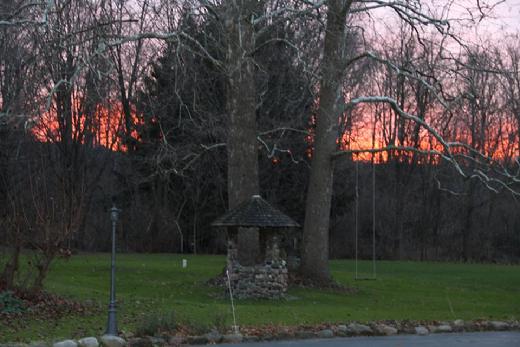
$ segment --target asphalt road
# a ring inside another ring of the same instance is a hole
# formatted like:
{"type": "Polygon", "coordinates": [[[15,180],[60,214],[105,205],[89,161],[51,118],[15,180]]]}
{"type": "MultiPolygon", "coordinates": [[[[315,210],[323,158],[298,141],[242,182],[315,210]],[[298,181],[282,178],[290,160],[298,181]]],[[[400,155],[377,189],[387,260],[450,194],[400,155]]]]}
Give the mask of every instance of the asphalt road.
{"type": "Polygon", "coordinates": [[[456,347],[520,347],[520,332],[487,332],[485,333],[466,333],[434,334],[425,336],[411,335],[404,335],[384,337],[358,337],[342,338],[320,339],[285,341],[280,341],[253,343],[247,343],[239,345],[225,344],[219,345],[219,347],[235,347],[239,346],[250,347],[352,347],[456,347]]]}

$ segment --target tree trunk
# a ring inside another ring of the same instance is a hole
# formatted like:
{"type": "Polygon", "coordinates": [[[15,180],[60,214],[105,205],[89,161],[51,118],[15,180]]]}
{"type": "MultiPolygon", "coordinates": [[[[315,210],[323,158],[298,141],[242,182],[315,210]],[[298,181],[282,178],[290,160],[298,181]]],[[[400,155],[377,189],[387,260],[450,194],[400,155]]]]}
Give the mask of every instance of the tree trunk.
{"type": "Polygon", "coordinates": [[[21,247],[17,245],[13,249],[12,254],[9,260],[5,266],[3,272],[0,277],[0,288],[4,287],[8,289],[14,287],[14,282],[15,276],[19,268],[19,262],[21,247]]]}
{"type": "MultiPolygon", "coordinates": [[[[254,0],[228,1],[226,12],[227,52],[226,63],[228,80],[226,105],[228,116],[228,138],[227,143],[228,165],[228,203],[230,210],[251,196],[259,193],[257,136],[256,121],[256,95],[253,58],[251,55],[254,49],[254,30],[251,18],[259,2],[254,0]]],[[[253,228],[245,228],[238,231],[238,259],[244,265],[249,265],[254,262],[259,251],[258,231],[253,228]]]]}
{"type": "Polygon", "coordinates": [[[465,207],[463,225],[461,229],[461,242],[462,244],[461,257],[464,262],[468,262],[471,258],[471,242],[473,231],[472,232],[473,225],[472,221],[475,208],[474,202],[475,192],[476,187],[474,181],[470,181],[467,195],[465,199],[465,207]]]}
{"type": "MultiPolygon", "coordinates": [[[[403,248],[403,227],[404,201],[403,190],[402,175],[404,174],[401,165],[399,157],[393,158],[394,162],[395,177],[394,198],[394,207],[393,246],[393,259],[397,260],[401,260],[403,248]]],[[[399,145],[403,145],[401,144],[405,141],[399,140],[399,145]]]]}
{"type": "Polygon", "coordinates": [[[322,67],[322,79],[320,85],[319,100],[320,104],[318,113],[312,158],[312,165],[307,195],[304,227],[301,271],[302,275],[312,280],[324,283],[330,282],[331,278],[328,266],[329,248],[329,230],[333,175],[332,153],[337,149],[338,121],[342,111],[340,107],[343,103],[342,83],[344,69],[342,59],[343,55],[346,17],[351,1],[335,0],[329,2],[324,47],[322,67]]]}
{"type": "Polygon", "coordinates": [[[53,251],[52,253],[44,255],[43,259],[35,265],[37,270],[37,274],[35,279],[31,288],[32,291],[37,292],[42,290],[43,288],[43,283],[47,275],[52,261],[55,257],[55,253],[53,251]]]}

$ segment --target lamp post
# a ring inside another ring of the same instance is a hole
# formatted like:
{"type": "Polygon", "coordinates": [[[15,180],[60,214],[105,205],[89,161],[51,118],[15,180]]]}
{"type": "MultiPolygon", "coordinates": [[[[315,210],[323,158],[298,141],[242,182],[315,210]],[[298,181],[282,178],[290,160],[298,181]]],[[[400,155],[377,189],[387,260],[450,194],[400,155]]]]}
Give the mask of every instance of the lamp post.
{"type": "Polygon", "coordinates": [[[116,239],[116,226],[118,219],[119,214],[121,210],[116,208],[114,204],[110,211],[111,218],[112,224],[112,246],[111,261],[110,296],[110,302],[108,308],[108,319],[107,324],[106,335],[112,335],[117,336],[118,333],[116,315],[116,309],[115,286],[115,257],[116,249],[115,245],[116,239]]]}

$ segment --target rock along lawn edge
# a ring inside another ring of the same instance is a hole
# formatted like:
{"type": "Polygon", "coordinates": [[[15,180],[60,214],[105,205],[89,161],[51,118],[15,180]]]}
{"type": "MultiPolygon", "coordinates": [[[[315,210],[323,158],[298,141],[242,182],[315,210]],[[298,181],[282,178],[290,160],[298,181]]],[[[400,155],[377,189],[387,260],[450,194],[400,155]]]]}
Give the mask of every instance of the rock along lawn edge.
{"type": "Polygon", "coordinates": [[[137,337],[130,333],[124,334],[120,337],[103,336],[98,338],[92,337],[83,338],[78,340],[65,340],[52,343],[40,342],[33,342],[28,344],[18,343],[0,344],[0,347],[171,347],[187,345],[197,345],[227,343],[256,342],[261,341],[343,337],[360,336],[387,336],[401,334],[410,334],[425,335],[437,333],[465,332],[504,331],[520,331],[520,323],[517,319],[512,321],[484,320],[464,321],[459,319],[452,321],[401,321],[391,320],[362,323],[353,321],[343,324],[325,324],[314,326],[302,326],[288,327],[280,326],[244,327],[240,333],[234,333],[222,334],[215,330],[209,332],[203,335],[191,336],[170,335],[137,337]]]}

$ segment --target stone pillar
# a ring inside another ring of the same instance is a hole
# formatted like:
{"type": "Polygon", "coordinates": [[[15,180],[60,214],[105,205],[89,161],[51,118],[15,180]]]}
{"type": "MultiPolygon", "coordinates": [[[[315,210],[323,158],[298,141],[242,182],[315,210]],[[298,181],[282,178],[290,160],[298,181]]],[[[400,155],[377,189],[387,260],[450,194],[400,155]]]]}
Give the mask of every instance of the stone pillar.
{"type": "Polygon", "coordinates": [[[238,264],[238,259],[237,238],[237,232],[236,228],[231,228],[228,230],[227,243],[227,265],[228,269],[231,267],[233,267],[238,264]]]}
{"type": "Polygon", "coordinates": [[[280,250],[279,237],[276,232],[272,232],[267,235],[266,234],[265,251],[265,262],[268,263],[278,262],[282,260],[281,257],[280,250]]]}

